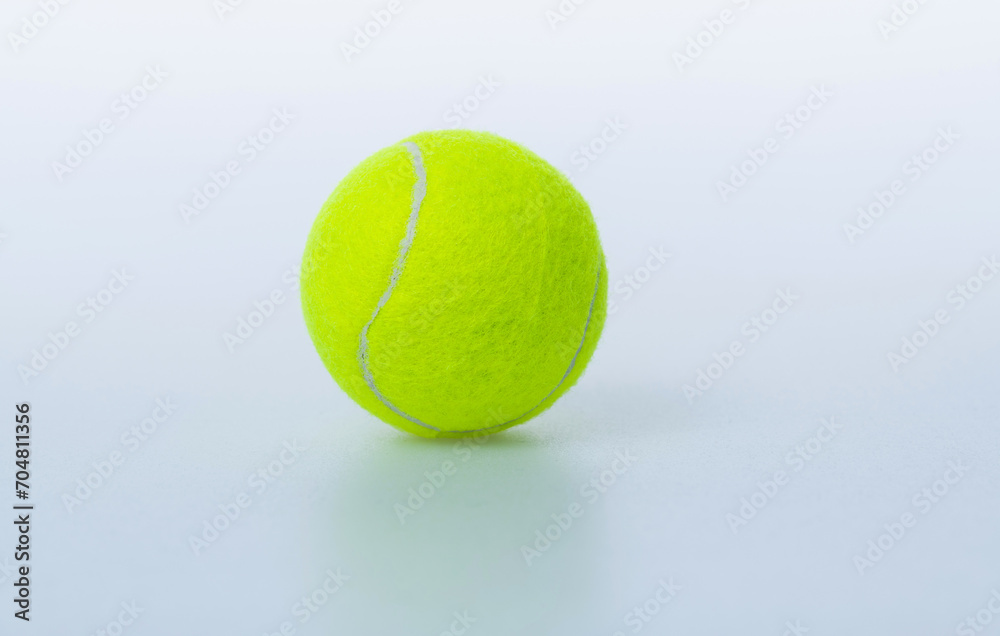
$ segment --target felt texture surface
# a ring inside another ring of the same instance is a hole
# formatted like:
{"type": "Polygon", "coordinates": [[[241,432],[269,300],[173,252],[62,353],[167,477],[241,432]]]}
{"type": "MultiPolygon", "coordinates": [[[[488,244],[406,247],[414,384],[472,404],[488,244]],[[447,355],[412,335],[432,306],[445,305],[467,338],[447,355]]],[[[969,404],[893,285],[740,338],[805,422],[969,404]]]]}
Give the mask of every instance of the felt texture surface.
{"type": "Polygon", "coordinates": [[[397,428],[425,437],[460,437],[478,432],[493,433],[528,420],[546,410],[579,379],[596,347],[606,316],[607,272],[596,225],[586,202],[564,175],[526,148],[492,134],[461,131],[421,133],[368,157],[345,177],[321,209],[308,238],[302,265],[302,305],[309,332],[324,364],[342,389],[361,406],[397,428]],[[416,182],[421,168],[426,175],[426,191],[418,209],[412,243],[407,243],[407,224],[412,222],[416,182]],[[361,334],[367,324],[367,357],[361,359],[361,334]],[[412,153],[419,151],[421,167],[412,153]]]}

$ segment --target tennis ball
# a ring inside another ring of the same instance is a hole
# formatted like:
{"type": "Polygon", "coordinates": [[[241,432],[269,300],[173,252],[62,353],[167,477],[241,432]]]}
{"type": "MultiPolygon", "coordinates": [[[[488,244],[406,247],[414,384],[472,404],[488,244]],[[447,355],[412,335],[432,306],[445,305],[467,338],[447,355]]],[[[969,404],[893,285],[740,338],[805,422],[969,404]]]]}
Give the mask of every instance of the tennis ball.
{"type": "Polygon", "coordinates": [[[397,428],[424,437],[457,437],[493,433],[524,422],[547,409],[578,380],[595,349],[606,317],[607,271],[596,225],[586,202],[564,175],[525,147],[491,134],[465,131],[424,132],[373,154],[347,175],[324,204],[309,234],[302,263],[301,298],[308,331],[324,364],[341,388],[362,407],[397,428]]]}

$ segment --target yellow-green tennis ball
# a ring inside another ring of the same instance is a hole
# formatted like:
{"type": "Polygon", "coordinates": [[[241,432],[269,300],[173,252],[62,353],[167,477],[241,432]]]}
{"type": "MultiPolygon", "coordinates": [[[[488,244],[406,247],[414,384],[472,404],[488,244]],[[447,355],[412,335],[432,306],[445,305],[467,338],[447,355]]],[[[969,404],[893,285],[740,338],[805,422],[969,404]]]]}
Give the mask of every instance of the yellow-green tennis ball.
{"type": "Polygon", "coordinates": [[[370,156],[345,177],[319,212],[306,244],[301,277],[303,310],[310,335],[324,363],[341,388],[360,405],[389,424],[423,437],[456,437],[496,432],[523,422],[544,411],[576,382],[595,350],[606,317],[607,273],[597,229],[588,205],[565,176],[525,147],[491,134],[460,131],[421,133],[370,156]]]}

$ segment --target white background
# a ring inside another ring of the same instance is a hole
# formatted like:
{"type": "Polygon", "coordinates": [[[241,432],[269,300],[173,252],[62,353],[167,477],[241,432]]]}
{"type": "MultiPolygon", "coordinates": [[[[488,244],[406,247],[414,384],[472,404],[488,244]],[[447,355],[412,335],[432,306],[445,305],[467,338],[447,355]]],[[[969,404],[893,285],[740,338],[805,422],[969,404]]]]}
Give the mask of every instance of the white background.
{"type": "MultiPolygon", "coordinates": [[[[349,61],[340,47],[388,4],[247,0],[221,18],[211,1],[70,1],[25,43],[10,40],[40,8],[33,0],[6,0],[0,14],[0,352],[0,508],[13,506],[13,404],[28,401],[32,408],[32,622],[14,621],[11,602],[2,603],[2,634],[96,634],[118,618],[123,601],[144,609],[126,634],[273,634],[287,621],[298,634],[442,634],[463,611],[476,619],[468,635],[653,633],[783,635],[796,623],[813,634],[948,634],[975,612],[994,621],[982,633],[1000,634],[1000,616],[985,608],[1000,585],[1000,500],[998,378],[1000,280],[989,282],[960,310],[946,298],[1000,251],[997,187],[1000,97],[1000,6],[988,0],[928,1],[886,38],[878,25],[894,12],[891,0],[670,2],[587,0],[562,22],[550,21],[558,1],[399,0],[402,11],[349,61]],[[309,342],[291,280],[314,216],[341,176],[367,155],[418,131],[446,127],[452,106],[471,95],[483,76],[501,84],[462,125],[503,135],[528,146],[570,175],[593,208],[609,263],[615,307],[597,352],[579,385],[543,416],[460,455],[453,444],[412,439],[366,414],[337,389],[309,342]],[[179,209],[231,159],[243,170],[202,213],[186,222],[179,209]],[[771,136],[780,149],[725,203],[716,186],[771,136]],[[843,228],[898,178],[906,193],[853,244],[843,228]],[[106,116],[116,128],[73,172],[58,178],[52,166],[106,116]],[[459,470],[403,525],[393,510],[449,459],[459,470]],[[949,310],[949,322],[898,372],[887,359],[939,309],[949,310]],[[223,339],[275,288],[288,300],[232,352],[223,339]],[[521,551],[575,501],[586,512],[529,566],[521,551]],[[238,519],[197,555],[190,540],[242,492],[252,499],[238,519]],[[961,138],[915,183],[903,167],[949,126],[961,138]],[[306,624],[292,612],[296,603],[322,586],[328,569],[351,577],[306,624]],[[157,64],[169,76],[122,122],[111,107],[157,64]],[[295,118],[252,163],[237,148],[267,123],[275,107],[295,118]],[[134,280],[90,323],[76,310],[123,267],[134,280]],[[787,140],[774,126],[821,85],[834,95],[787,140]],[[741,328],[770,306],[779,288],[800,297],[756,343],[741,328]],[[747,351],[699,397],[683,392],[736,339],[747,351]],[[912,498],[944,475],[950,461],[971,467],[925,515],[912,498]],[[20,371],[69,320],[82,329],[36,376],[20,371]],[[790,479],[747,524],[733,526],[742,504],[781,469],[790,479]],[[121,438],[169,397],[177,410],[133,452],[121,438]],[[827,419],[842,427],[798,473],[787,458],[827,419]],[[725,8],[735,20],[688,65],[674,59],[725,8]],[[580,489],[611,465],[618,451],[637,459],[593,504],[580,489]],[[247,477],[279,458],[285,442],[307,448],[261,493],[247,477]],[[869,568],[856,563],[905,512],[918,521],[869,568]],[[578,154],[616,117],[627,127],[584,171],[578,154]],[[628,615],[653,597],[661,579],[682,588],[647,624],[628,615]],[[125,460],[76,506],[67,499],[115,451],[125,460]],[[672,256],[651,276],[639,270],[658,247],[672,256]]],[[[11,598],[15,533],[0,516],[0,598],[11,598]]]]}

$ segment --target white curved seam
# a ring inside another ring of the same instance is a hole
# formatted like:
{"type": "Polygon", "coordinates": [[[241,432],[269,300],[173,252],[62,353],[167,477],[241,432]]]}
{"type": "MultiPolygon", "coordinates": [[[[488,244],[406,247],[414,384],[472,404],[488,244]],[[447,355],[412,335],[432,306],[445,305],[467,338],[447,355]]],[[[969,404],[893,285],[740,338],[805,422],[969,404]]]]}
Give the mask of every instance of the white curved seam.
{"type": "MultiPolygon", "coordinates": [[[[427,424],[401,410],[385,397],[377,387],[368,364],[369,353],[368,332],[381,310],[389,300],[399,280],[406,262],[406,258],[415,238],[416,226],[423,201],[426,195],[427,185],[426,172],[419,147],[414,142],[405,142],[404,145],[411,154],[417,179],[413,191],[411,212],[408,220],[406,234],[400,244],[399,249],[390,278],[388,287],[381,297],[370,318],[361,331],[358,354],[358,361],[367,384],[375,396],[388,408],[400,416],[426,429],[441,432],[439,428],[427,424]]],[[[506,426],[526,416],[546,402],[562,385],[571,373],[585,344],[600,284],[600,268],[597,277],[581,341],[565,373],[553,389],[536,405],[521,415],[503,423],[478,429],[458,431],[446,431],[450,433],[476,433],[506,426]]]]}
{"type": "Polygon", "coordinates": [[[597,280],[593,296],[590,305],[588,316],[584,328],[581,342],[572,359],[568,368],[559,382],[539,403],[521,415],[503,423],[479,429],[459,431],[447,431],[450,433],[473,433],[485,431],[506,426],[526,416],[546,402],[563,384],[574,368],[579,355],[583,348],[586,341],[587,332],[593,315],[593,310],[599,289],[600,279],[600,270],[598,270],[597,280]]]}
{"type": "Polygon", "coordinates": [[[407,414],[397,407],[383,395],[377,387],[368,364],[369,351],[368,332],[381,310],[389,300],[398,282],[404,268],[407,256],[414,240],[419,213],[426,194],[427,185],[426,172],[419,147],[414,142],[407,142],[403,144],[411,154],[417,179],[413,189],[411,212],[407,223],[406,234],[399,245],[399,249],[390,278],[388,287],[381,297],[370,318],[361,331],[358,354],[359,363],[366,382],[377,398],[387,407],[400,416],[422,427],[435,431],[441,430],[407,414]]]}

